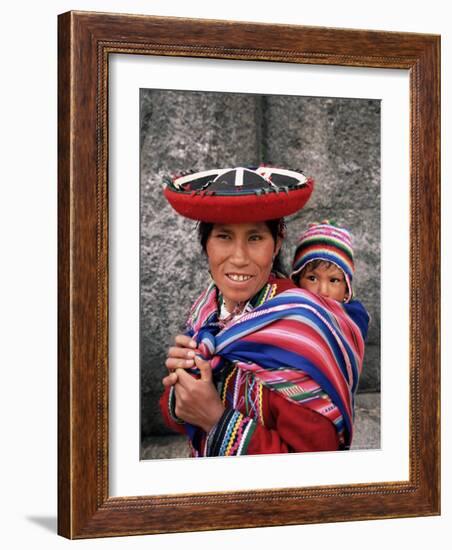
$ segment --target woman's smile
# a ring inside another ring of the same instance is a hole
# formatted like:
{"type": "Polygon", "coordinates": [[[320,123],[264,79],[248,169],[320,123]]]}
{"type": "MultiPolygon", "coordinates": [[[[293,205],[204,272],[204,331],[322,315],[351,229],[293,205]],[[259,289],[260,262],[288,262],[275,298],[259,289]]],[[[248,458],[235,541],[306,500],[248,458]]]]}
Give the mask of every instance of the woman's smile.
{"type": "Polygon", "coordinates": [[[252,275],[233,273],[227,273],[226,276],[234,282],[239,283],[241,283],[249,281],[252,277],[252,275]]]}

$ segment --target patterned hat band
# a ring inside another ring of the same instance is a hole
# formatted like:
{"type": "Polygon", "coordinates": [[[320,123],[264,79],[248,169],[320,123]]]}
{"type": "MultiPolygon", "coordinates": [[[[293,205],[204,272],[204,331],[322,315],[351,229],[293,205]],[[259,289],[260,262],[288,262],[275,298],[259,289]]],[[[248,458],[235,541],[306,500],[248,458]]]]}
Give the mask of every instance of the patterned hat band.
{"type": "Polygon", "coordinates": [[[343,272],[348,290],[347,302],[351,300],[353,295],[352,282],[354,270],[354,259],[350,233],[346,229],[334,226],[327,221],[325,221],[320,224],[314,224],[305,232],[300,237],[294,256],[292,268],[291,278],[295,281],[303,269],[312,261],[319,260],[333,264],[343,272]]]}

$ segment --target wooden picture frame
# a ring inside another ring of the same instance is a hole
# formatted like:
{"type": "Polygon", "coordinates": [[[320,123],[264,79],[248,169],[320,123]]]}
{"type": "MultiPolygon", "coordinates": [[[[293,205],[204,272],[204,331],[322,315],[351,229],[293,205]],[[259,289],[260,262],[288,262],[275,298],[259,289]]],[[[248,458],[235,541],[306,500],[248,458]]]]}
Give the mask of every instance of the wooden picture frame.
{"type": "Polygon", "coordinates": [[[59,16],[58,191],[58,285],[59,289],[58,342],[58,533],[68,538],[78,538],[284,525],[432,515],[440,514],[440,378],[439,369],[440,161],[439,126],[440,88],[440,37],[432,35],[233,22],[82,12],[69,12],[59,16]],[[364,67],[408,69],[410,77],[410,409],[409,480],[360,484],[153,496],[109,497],[108,480],[108,85],[109,54],[127,54],[173,56],[364,67]]]}

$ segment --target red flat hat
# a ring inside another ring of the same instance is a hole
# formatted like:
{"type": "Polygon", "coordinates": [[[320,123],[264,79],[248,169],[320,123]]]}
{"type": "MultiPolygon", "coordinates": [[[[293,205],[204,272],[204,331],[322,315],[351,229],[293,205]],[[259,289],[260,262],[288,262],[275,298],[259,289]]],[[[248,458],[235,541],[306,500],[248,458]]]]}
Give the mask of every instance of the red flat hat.
{"type": "Polygon", "coordinates": [[[264,221],[281,218],[296,212],[304,206],[312,193],[314,181],[300,172],[265,166],[254,168],[232,168],[204,171],[178,177],[167,184],[164,193],[171,206],[182,216],[195,220],[212,223],[243,223],[264,221]]]}

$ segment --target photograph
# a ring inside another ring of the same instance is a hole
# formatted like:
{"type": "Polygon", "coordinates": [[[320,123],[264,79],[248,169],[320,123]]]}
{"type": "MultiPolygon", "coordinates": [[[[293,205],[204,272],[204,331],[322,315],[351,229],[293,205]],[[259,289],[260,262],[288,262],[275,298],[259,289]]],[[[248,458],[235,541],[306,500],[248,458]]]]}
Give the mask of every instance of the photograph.
{"type": "Polygon", "coordinates": [[[140,371],[141,459],[201,457],[372,449],[380,449],[380,337],[381,101],[377,99],[149,89],[140,89],[140,371]],[[211,325],[213,312],[222,323],[209,331],[211,342],[208,361],[199,364],[185,355],[202,353],[198,346],[192,351],[182,335],[202,345],[202,330],[211,325]],[[194,321],[192,311],[210,300],[210,306],[194,321]],[[176,396],[182,390],[185,407],[199,410],[180,410],[176,396]],[[280,300],[285,300],[282,315],[275,319],[272,307],[280,309],[280,300]],[[225,242],[233,244],[224,257],[225,242]],[[254,345],[255,349],[243,349],[243,343],[254,345]],[[258,324],[251,319],[261,311],[258,324]],[[262,345],[267,345],[266,357],[262,356],[262,345]],[[195,393],[208,387],[207,395],[195,393]],[[191,380],[203,383],[192,387],[191,380]]]}

